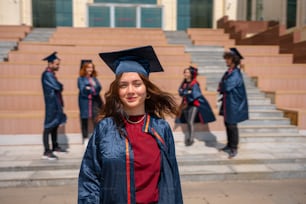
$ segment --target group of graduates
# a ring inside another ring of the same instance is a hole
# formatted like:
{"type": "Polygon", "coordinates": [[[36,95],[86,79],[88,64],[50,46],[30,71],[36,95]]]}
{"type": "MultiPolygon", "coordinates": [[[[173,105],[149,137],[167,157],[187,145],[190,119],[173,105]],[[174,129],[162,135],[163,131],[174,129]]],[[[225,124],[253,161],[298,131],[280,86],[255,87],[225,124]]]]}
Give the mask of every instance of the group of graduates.
{"type": "MultiPolygon", "coordinates": [[[[45,102],[45,116],[43,136],[44,152],[42,158],[44,159],[53,160],[58,159],[57,152],[66,152],[66,150],[61,148],[58,144],[57,137],[59,126],[65,124],[67,119],[63,109],[64,105],[63,96],[62,98],[63,85],[57,80],[55,72],[59,70],[60,66],[60,59],[57,55],[57,52],[55,52],[43,59],[48,62],[47,68],[45,70],[42,75],[42,84],[45,102]],[[50,148],[49,141],[49,135],[51,135],[52,149],[50,148]]],[[[103,101],[100,94],[102,87],[97,77],[97,72],[94,63],[89,59],[81,60],[80,67],[79,76],[77,80],[77,84],[79,91],[78,101],[80,116],[80,122],[82,137],[82,143],[86,146],[88,142],[90,125],[95,126],[97,121],[95,119],[103,105],[103,101]]]]}
{"type": "MultiPolygon", "coordinates": [[[[239,134],[237,124],[248,119],[248,105],[247,96],[242,74],[239,68],[240,62],[243,57],[236,48],[231,48],[230,51],[224,53],[223,57],[228,68],[220,80],[218,89],[217,90],[221,96],[221,104],[219,114],[223,116],[227,135],[227,143],[221,150],[228,153],[230,158],[236,157],[239,140],[239,134]]],[[[196,78],[198,74],[197,68],[191,66],[184,70],[184,79],[179,88],[179,94],[182,98],[182,102],[180,106],[179,116],[176,120],[177,123],[187,123],[188,129],[185,135],[185,145],[188,146],[192,145],[194,141],[194,123],[199,122],[206,124],[215,121],[216,119],[210,105],[201,92],[199,84],[196,78]]]]}
{"type": "MultiPolygon", "coordinates": [[[[178,90],[179,94],[183,99],[179,111],[173,95],[160,89],[148,79],[151,72],[162,72],[163,69],[152,46],[147,46],[112,52],[98,53],[101,58],[115,74],[115,79],[105,94],[105,104],[101,99],[100,94],[102,87],[98,80],[94,64],[91,60],[82,60],[78,80],[80,117],[83,142],[86,147],[79,172],[78,193],[78,203],[148,203],[155,204],[159,203],[176,204],[183,203],[178,167],[176,158],[173,134],[170,126],[165,119],[166,115],[177,117],[175,123],[187,123],[188,129],[185,136],[185,146],[191,146],[194,141],[194,123],[199,122],[206,124],[217,120],[208,102],[203,95],[198,82],[196,78],[198,74],[197,68],[190,66],[184,70],[184,79],[178,90]],[[95,129],[89,138],[88,125],[89,121],[93,122],[95,129]]],[[[242,57],[237,49],[233,48],[223,54],[228,68],[219,82],[218,92],[222,95],[220,113],[224,118],[228,142],[221,150],[227,152],[231,158],[236,156],[238,147],[239,137],[237,124],[248,119],[248,105],[245,87],[239,65],[242,57]]],[[[55,52],[43,60],[48,61],[48,66],[42,75],[42,82],[46,108],[43,139],[45,149],[43,157],[52,160],[57,158],[54,152],[62,151],[57,142],[57,128],[66,122],[66,116],[63,110],[64,105],[61,94],[64,86],[56,79],[55,72],[59,70],[60,61],[55,52]],[[52,137],[52,150],[49,146],[48,138],[49,133],[52,137]]]]}

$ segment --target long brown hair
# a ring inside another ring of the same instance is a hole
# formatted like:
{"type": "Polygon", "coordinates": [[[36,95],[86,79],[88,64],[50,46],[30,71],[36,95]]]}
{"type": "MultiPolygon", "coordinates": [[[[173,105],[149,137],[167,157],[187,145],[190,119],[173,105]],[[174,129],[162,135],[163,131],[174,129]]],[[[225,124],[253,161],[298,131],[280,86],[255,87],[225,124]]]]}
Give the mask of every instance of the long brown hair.
{"type": "MultiPolygon", "coordinates": [[[[149,80],[148,78],[141,74],[138,74],[143,81],[146,87],[148,97],[145,101],[145,112],[151,114],[149,115],[154,115],[161,118],[165,118],[166,115],[175,116],[177,113],[177,104],[175,99],[173,95],[169,93],[163,91],[149,80]]],[[[98,116],[96,120],[100,120],[107,117],[112,117],[114,120],[118,128],[123,126],[123,120],[122,116],[125,116],[125,112],[124,112],[122,103],[119,97],[119,81],[123,74],[118,74],[115,79],[110,85],[109,90],[105,94],[105,103],[98,116]]]]}

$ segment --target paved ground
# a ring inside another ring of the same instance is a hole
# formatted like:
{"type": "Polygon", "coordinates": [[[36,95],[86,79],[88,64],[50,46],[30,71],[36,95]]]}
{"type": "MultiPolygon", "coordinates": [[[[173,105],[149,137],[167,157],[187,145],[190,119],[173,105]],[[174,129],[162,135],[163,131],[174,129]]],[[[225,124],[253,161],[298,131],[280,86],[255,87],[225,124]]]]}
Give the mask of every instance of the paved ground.
{"type": "MultiPolygon", "coordinates": [[[[276,180],[272,181],[261,181],[217,182],[186,182],[182,183],[184,200],[184,204],[264,204],[306,204],[306,180],[276,180]]],[[[70,204],[77,203],[77,186],[66,186],[23,188],[0,188],[0,204],[15,204],[19,203],[26,204],[53,204],[57,203],[62,204],[70,204]]]]}
{"type": "MultiPolygon", "coordinates": [[[[306,179],[297,179],[293,180],[260,180],[246,181],[248,180],[192,182],[182,182],[184,204],[284,204],[306,204],[306,179]]],[[[15,204],[19,203],[26,204],[70,204],[77,203],[77,185],[65,185],[63,186],[53,186],[5,188],[0,188],[0,204],[15,204]]],[[[42,145],[1,146],[0,151],[0,167],[4,172],[0,172],[0,178],[5,179],[12,175],[30,180],[34,177],[25,175],[22,171],[18,172],[14,170],[9,172],[4,171],[9,167],[20,166],[26,168],[48,164],[48,161],[39,160],[42,153],[42,145]]],[[[294,158],[305,158],[305,143],[297,144],[279,144],[275,147],[275,143],[264,143],[258,144],[254,143],[242,143],[239,154],[234,161],[238,162],[241,160],[251,158],[273,158],[277,159],[285,155],[279,153],[280,149],[290,152],[290,154],[286,153],[286,157],[291,156],[294,158]],[[254,151],[255,147],[257,151],[254,151]]],[[[200,140],[191,147],[187,149],[179,139],[176,147],[178,156],[187,155],[205,155],[205,158],[220,161],[227,160],[227,155],[216,150],[200,140]]],[[[68,162],[79,162],[84,150],[83,146],[79,145],[71,145],[69,154],[61,156],[57,163],[62,164],[71,164],[68,162]]],[[[294,173],[294,165],[287,163],[282,165],[288,168],[292,168],[294,173]]],[[[306,161],[301,159],[299,166],[306,167],[306,161]]],[[[224,137],[218,135],[218,141],[224,142],[224,137]]],[[[73,174],[71,169],[67,169],[65,173],[73,174]]],[[[2,137],[0,144],[6,143],[3,137],[2,137]]],[[[209,171],[208,165],[204,164],[204,168],[209,171]]],[[[219,170],[220,166],[216,166],[217,170],[219,170]]],[[[33,175],[40,175],[38,172],[33,175]]],[[[77,169],[73,169],[77,173],[77,169]]]]}

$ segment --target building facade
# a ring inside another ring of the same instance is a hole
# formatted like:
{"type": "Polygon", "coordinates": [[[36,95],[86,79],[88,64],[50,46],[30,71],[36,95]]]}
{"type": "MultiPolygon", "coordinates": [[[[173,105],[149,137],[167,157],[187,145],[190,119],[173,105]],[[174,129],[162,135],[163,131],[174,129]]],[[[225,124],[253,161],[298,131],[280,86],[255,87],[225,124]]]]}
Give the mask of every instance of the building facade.
{"type": "Polygon", "coordinates": [[[143,28],[147,27],[160,28],[164,30],[184,30],[191,27],[198,28],[216,28],[216,21],[224,16],[228,16],[230,20],[252,20],[277,21],[289,28],[306,27],[306,0],[0,0],[0,25],[19,25],[23,24],[35,27],[54,27],[61,26],[84,27],[128,27],[143,28]]]}

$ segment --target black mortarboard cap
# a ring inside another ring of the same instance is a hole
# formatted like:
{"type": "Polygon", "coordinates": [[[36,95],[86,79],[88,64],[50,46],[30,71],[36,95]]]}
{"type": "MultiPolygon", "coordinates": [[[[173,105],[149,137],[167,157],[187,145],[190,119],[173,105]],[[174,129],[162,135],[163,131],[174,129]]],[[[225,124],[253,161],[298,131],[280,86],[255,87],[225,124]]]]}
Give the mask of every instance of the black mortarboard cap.
{"type": "Polygon", "coordinates": [[[92,60],[90,59],[82,59],[80,65],[80,70],[85,63],[92,63],[92,60]]]}
{"type": "Polygon", "coordinates": [[[240,59],[244,59],[242,55],[240,53],[236,48],[230,48],[231,53],[233,53],[233,54],[238,56],[240,59]]]}
{"type": "Polygon", "coordinates": [[[57,52],[53,52],[53,53],[43,59],[45,61],[52,62],[56,59],[60,59],[56,56],[57,52]]]}
{"type": "Polygon", "coordinates": [[[111,52],[99,53],[99,55],[102,59],[116,75],[125,72],[135,72],[143,74],[148,77],[150,72],[160,72],[164,71],[156,55],[152,46],[144,46],[142,47],[138,47],[130,49],[111,52]]]}

